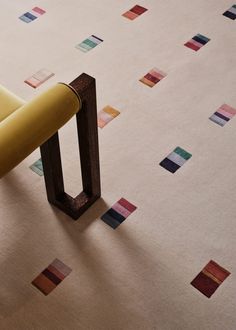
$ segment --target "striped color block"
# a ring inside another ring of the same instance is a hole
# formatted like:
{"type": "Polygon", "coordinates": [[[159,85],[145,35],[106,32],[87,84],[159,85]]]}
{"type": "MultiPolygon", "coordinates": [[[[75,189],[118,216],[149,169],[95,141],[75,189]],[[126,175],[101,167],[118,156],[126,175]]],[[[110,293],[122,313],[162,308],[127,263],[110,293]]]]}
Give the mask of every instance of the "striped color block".
{"type": "Polygon", "coordinates": [[[233,108],[226,104],[223,104],[209,119],[214,122],[223,127],[230,119],[234,117],[236,113],[236,109],[233,108]]]}
{"type": "Polygon", "coordinates": [[[210,298],[212,295],[216,290],[230,274],[231,273],[220,266],[215,262],[212,259],[203,269],[194,279],[190,284],[194,287],[207,297],[210,298]]]}
{"type": "Polygon", "coordinates": [[[38,87],[47,80],[53,76],[55,75],[51,71],[44,69],[43,69],[37,72],[33,75],[25,80],[24,82],[34,88],[36,88],[38,87]]]}
{"type": "Polygon", "coordinates": [[[155,85],[167,75],[167,74],[160,70],[156,68],[154,68],[148,72],[144,77],[139,80],[141,82],[146,85],[150,87],[153,87],[155,85]]]}
{"type": "Polygon", "coordinates": [[[33,285],[41,291],[44,295],[48,295],[50,292],[56,288],[58,284],[59,284],[69,275],[72,270],[72,269],[56,258],[50,265],[35,278],[32,282],[33,285]]]}
{"type": "Polygon", "coordinates": [[[36,19],[40,16],[44,14],[45,12],[44,10],[38,7],[34,7],[31,11],[27,12],[18,18],[27,23],[29,23],[36,19]]]}
{"type": "Polygon", "coordinates": [[[236,18],[236,4],[233,5],[233,6],[228,9],[228,10],[223,13],[223,15],[233,20],[235,20],[236,18]]]}
{"type": "Polygon", "coordinates": [[[94,35],[91,35],[90,37],[86,39],[82,42],[74,47],[77,47],[75,48],[79,49],[84,52],[87,52],[94,48],[102,42],[103,42],[103,40],[99,38],[94,35]]]}
{"type": "Polygon", "coordinates": [[[36,173],[40,176],[43,176],[44,175],[43,171],[43,167],[41,158],[38,160],[30,166],[30,169],[36,173]]]}
{"type": "Polygon", "coordinates": [[[117,110],[109,106],[105,106],[98,114],[98,125],[101,129],[102,128],[106,125],[121,113],[117,110]]]}
{"type": "Polygon", "coordinates": [[[149,9],[147,9],[141,6],[137,5],[136,5],[128,11],[121,15],[124,17],[128,18],[129,20],[133,20],[140,16],[141,15],[149,9]]]}
{"type": "Polygon", "coordinates": [[[122,197],[118,202],[113,205],[106,213],[101,216],[101,218],[103,221],[114,229],[116,229],[129,215],[135,211],[137,207],[132,204],[122,197]]]}
{"type": "Polygon", "coordinates": [[[174,173],[188,160],[193,156],[180,147],[176,147],[174,151],[167,156],[164,160],[158,164],[167,170],[172,173],[174,173]]]}
{"type": "Polygon", "coordinates": [[[185,46],[194,50],[197,51],[206,44],[210,41],[210,39],[200,34],[195,35],[191,40],[190,40],[184,44],[185,46]]]}

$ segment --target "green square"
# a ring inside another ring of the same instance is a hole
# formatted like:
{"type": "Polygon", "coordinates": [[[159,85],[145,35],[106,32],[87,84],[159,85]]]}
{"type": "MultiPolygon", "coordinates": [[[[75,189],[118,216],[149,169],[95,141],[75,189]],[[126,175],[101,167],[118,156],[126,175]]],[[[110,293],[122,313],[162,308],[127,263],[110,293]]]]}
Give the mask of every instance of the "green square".
{"type": "Polygon", "coordinates": [[[97,46],[98,45],[89,39],[87,39],[82,42],[82,43],[87,45],[93,48],[97,46]]]}
{"type": "Polygon", "coordinates": [[[192,155],[183,149],[179,147],[175,148],[174,152],[178,154],[186,160],[190,159],[192,156],[192,155]]]}
{"type": "Polygon", "coordinates": [[[35,163],[30,166],[30,169],[36,173],[40,176],[43,176],[44,175],[43,171],[43,167],[41,157],[40,159],[35,162],[35,163]]]}
{"type": "Polygon", "coordinates": [[[79,45],[79,46],[88,50],[90,50],[92,47],[83,42],[79,45]]]}

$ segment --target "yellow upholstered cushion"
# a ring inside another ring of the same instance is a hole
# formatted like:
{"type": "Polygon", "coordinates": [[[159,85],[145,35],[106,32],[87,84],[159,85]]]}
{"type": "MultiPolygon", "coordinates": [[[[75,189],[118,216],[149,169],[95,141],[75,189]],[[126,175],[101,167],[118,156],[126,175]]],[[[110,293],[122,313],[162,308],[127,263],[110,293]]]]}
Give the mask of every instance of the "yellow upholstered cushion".
{"type": "Polygon", "coordinates": [[[13,112],[25,103],[24,101],[8,90],[2,86],[0,84],[0,122],[10,115],[13,112]]]}
{"type": "MultiPolygon", "coordinates": [[[[79,97],[70,87],[64,84],[57,84],[14,111],[3,120],[0,123],[0,177],[4,176],[9,171],[21,162],[25,158],[54,134],[75,114],[79,111],[81,105],[79,97]]],[[[10,99],[13,110],[13,105],[17,106],[17,100],[10,99]]]]}

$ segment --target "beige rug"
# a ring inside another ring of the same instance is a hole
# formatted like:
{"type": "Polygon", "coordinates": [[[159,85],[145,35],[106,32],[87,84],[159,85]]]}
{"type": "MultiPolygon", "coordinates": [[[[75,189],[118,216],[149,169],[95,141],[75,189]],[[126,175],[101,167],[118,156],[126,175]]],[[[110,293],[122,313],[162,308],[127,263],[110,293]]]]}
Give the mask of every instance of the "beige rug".
{"type": "MultiPolygon", "coordinates": [[[[38,149],[0,182],[0,330],[229,330],[236,329],[236,265],[235,261],[236,213],[236,165],[235,138],[236,118],[229,119],[223,127],[208,119],[224,103],[236,109],[236,72],[235,65],[236,43],[236,21],[222,15],[235,3],[227,0],[187,0],[114,1],[46,0],[2,1],[0,15],[0,83],[24,99],[29,100],[58,81],[68,83],[84,72],[96,78],[98,111],[109,105],[120,111],[119,115],[99,131],[102,186],[102,198],[76,222],[47,203],[43,178],[28,168],[40,157],[38,149]],[[211,259],[231,274],[209,298],[190,284],[211,259]],[[45,296],[31,283],[56,257],[73,270],[49,295],[45,296]],[[115,231],[99,218],[122,197],[138,207],[115,231]],[[178,146],[193,156],[173,174],[159,164],[178,146]],[[23,81],[43,68],[56,74],[35,90],[23,81]],[[162,71],[167,75],[152,88],[138,81],[154,67],[162,71]],[[104,41],[86,53],[75,47],[93,34],[104,41]],[[183,45],[199,33],[211,40],[196,51],[183,45]],[[18,18],[31,10],[36,6],[47,12],[28,23],[18,18]],[[121,15],[137,4],[149,10],[131,20],[121,15]]],[[[74,195],[81,191],[77,150],[75,124],[73,120],[60,131],[67,193],[74,195]]]]}

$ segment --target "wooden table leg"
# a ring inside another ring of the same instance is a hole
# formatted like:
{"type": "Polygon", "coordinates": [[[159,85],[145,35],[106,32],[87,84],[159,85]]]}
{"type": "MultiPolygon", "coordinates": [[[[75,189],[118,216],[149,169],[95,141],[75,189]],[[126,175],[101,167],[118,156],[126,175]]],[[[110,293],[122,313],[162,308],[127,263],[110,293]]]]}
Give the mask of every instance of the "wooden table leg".
{"type": "Polygon", "coordinates": [[[82,102],[82,107],[76,116],[79,144],[82,182],[83,190],[79,195],[74,198],[67,194],[64,190],[64,186],[58,132],[54,135],[40,147],[46,188],[48,201],[60,209],[69,216],[76,220],[101,196],[100,178],[99,157],[97,118],[96,91],[95,79],[84,73],[69,84],[79,95],[82,102]]]}

